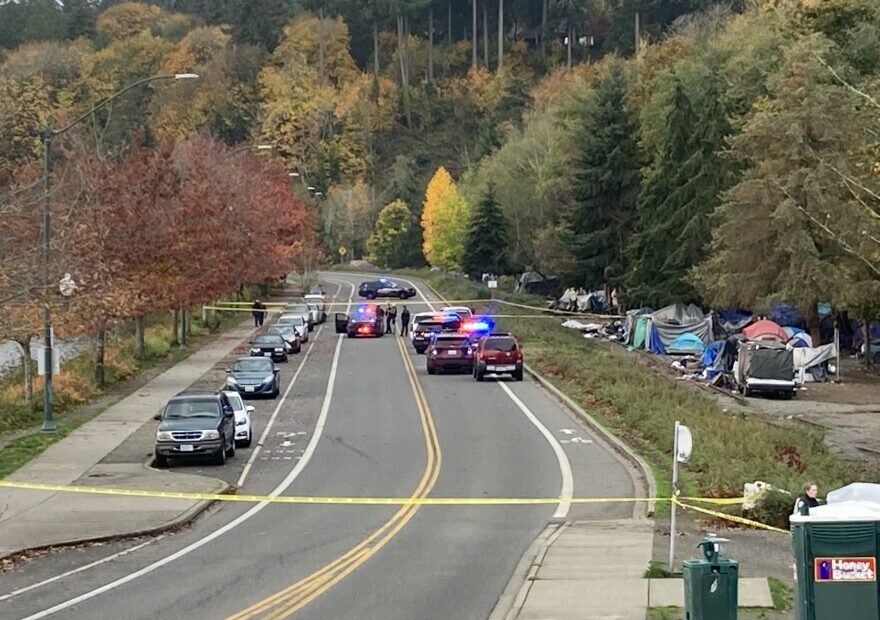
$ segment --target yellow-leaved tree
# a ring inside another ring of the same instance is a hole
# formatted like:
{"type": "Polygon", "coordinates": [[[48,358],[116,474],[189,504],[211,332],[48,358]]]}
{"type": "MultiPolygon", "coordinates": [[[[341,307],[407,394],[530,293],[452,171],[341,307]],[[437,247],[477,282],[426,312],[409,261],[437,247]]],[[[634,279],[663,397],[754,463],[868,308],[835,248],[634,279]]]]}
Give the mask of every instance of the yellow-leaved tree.
{"type": "Polygon", "coordinates": [[[422,224],[424,232],[423,250],[430,265],[449,269],[459,268],[470,214],[470,207],[465,198],[459,193],[451,176],[442,165],[435,173],[428,185],[422,213],[422,224]]]}

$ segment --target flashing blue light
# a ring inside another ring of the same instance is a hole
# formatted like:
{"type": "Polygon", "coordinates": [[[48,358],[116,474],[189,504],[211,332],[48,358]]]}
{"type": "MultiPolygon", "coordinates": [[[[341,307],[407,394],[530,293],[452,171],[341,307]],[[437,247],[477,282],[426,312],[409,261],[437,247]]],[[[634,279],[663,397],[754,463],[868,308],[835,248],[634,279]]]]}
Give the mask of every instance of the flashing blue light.
{"type": "Polygon", "coordinates": [[[484,319],[474,319],[466,321],[463,325],[463,330],[474,333],[489,333],[493,327],[492,322],[484,319]]]}
{"type": "Polygon", "coordinates": [[[387,279],[385,278],[379,278],[379,281],[383,283],[386,283],[387,281],[387,279]]]}

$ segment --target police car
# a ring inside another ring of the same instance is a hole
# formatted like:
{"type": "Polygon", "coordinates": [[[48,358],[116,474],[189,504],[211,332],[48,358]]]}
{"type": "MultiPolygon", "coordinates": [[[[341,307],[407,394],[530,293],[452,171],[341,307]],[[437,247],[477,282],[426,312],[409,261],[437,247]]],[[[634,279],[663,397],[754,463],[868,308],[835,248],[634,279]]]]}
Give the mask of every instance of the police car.
{"type": "Polygon", "coordinates": [[[345,333],[350,338],[361,336],[370,336],[381,337],[385,331],[385,326],[382,318],[378,315],[375,304],[364,304],[357,307],[352,315],[341,313],[335,313],[335,329],[337,334],[341,334],[345,333]]]}
{"type": "Polygon", "coordinates": [[[361,283],[358,292],[358,296],[369,299],[375,299],[379,297],[392,297],[402,299],[407,299],[416,296],[416,290],[412,287],[403,287],[393,281],[386,278],[381,278],[374,281],[366,281],[361,283]]]}

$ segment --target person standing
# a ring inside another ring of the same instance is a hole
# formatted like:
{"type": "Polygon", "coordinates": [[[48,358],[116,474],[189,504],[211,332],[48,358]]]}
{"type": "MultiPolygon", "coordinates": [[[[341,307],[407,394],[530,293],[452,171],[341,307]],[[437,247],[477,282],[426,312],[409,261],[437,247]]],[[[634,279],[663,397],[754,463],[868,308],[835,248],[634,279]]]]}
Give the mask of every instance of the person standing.
{"type": "Polygon", "coordinates": [[[812,482],[809,482],[803,486],[803,493],[797,500],[795,504],[793,514],[808,515],[811,508],[814,508],[820,505],[820,500],[818,500],[818,487],[816,483],[812,482]]]}
{"type": "Polygon", "coordinates": [[[390,304],[387,312],[388,320],[388,324],[386,333],[395,333],[396,329],[396,324],[397,310],[396,306],[390,304]]]}
{"type": "Polygon", "coordinates": [[[401,312],[401,327],[400,336],[405,336],[408,329],[410,318],[410,313],[405,304],[404,306],[403,304],[401,312]]]}
{"type": "Polygon", "coordinates": [[[254,319],[254,326],[258,327],[263,325],[266,312],[265,313],[266,306],[258,299],[252,304],[252,312],[254,319]]]}

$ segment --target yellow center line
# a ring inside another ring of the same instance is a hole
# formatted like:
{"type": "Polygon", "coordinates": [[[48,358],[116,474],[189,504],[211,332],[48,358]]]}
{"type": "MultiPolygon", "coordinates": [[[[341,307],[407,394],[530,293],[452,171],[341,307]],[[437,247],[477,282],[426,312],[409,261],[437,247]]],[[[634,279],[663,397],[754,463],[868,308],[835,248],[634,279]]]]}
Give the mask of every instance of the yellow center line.
{"type": "MultiPolygon", "coordinates": [[[[401,507],[391,518],[368,537],[340,557],[299,581],[231,616],[228,620],[243,620],[266,614],[267,618],[287,617],[327,591],[346,576],[363,564],[393,538],[411,519],[421,506],[417,504],[410,504],[401,507]]],[[[410,499],[425,498],[433,487],[439,475],[441,460],[441,453],[432,416],[414,368],[401,339],[396,340],[420,416],[426,447],[426,465],[421,479],[410,499]]]]}

